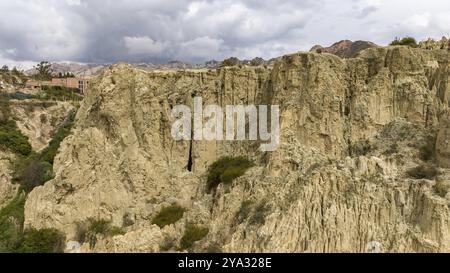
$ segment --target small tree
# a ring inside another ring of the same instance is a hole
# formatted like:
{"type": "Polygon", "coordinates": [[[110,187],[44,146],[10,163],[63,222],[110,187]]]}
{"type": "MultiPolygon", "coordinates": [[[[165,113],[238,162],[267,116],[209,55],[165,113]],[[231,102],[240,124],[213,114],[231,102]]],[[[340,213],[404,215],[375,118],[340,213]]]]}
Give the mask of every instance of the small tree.
{"type": "Polygon", "coordinates": [[[222,62],[221,67],[231,66],[235,66],[239,64],[239,62],[240,62],[238,58],[234,57],[231,57],[226,59],[222,62]]]}
{"type": "Polygon", "coordinates": [[[40,80],[50,80],[52,77],[52,70],[51,65],[49,62],[43,61],[36,66],[35,67],[36,71],[37,69],[37,73],[34,77],[40,80]]]}
{"type": "Polygon", "coordinates": [[[3,73],[8,73],[9,71],[9,67],[6,65],[5,65],[1,67],[0,71],[3,73]]]}
{"type": "Polygon", "coordinates": [[[391,46],[394,46],[399,45],[404,46],[417,47],[418,45],[416,39],[412,37],[405,37],[401,39],[400,40],[397,36],[395,39],[395,40],[390,43],[391,46]]]}

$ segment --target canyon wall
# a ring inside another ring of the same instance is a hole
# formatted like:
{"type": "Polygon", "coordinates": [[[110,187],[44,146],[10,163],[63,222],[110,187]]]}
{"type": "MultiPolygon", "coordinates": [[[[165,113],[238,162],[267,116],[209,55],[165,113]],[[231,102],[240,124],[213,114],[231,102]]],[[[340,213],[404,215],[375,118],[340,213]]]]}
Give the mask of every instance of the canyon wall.
{"type": "Polygon", "coordinates": [[[68,241],[80,241],[78,227],[92,218],[111,220],[112,224],[125,230],[124,235],[100,238],[95,246],[84,243],[79,250],[89,252],[141,252],[174,251],[188,222],[209,227],[208,236],[193,246],[192,251],[207,251],[214,247],[229,252],[450,252],[449,196],[435,191],[438,181],[449,181],[447,112],[450,104],[449,69],[449,54],[447,50],[425,50],[406,47],[378,47],[362,51],[357,58],[343,59],[330,54],[298,53],[281,57],[273,68],[255,67],[224,67],[217,70],[175,71],[143,71],[124,64],[115,65],[106,70],[94,83],[79,109],[73,133],[63,143],[54,165],[55,178],[30,193],[25,206],[25,226],[39,228],[52,227],[64,232],[68,241]],[[280,106],[280,145],[275,152],[259,152],[259,141],[174,141],[171,135],[172,107],[181,104],[192,106],[195,96],[201,96],[205,105],[271,104],[280,106]],[[206,178],[209,166],[218,159],[226,155],[250,157],[256,165],[230,185],[221,185],[212,194],[206,192],[206,178]],[[161,229],[150,221],[160,209],[174,202],[188,209],[181,220],[161,229]],[[429,164],[437,169],[436,176],[417,179],[409,175],[411,168],[429,164]],[[432,152],[423,157],[423,150],[431,141],[432,152]],[[175,242],[173,247],[162,247],[170,240],[175,242]]]}

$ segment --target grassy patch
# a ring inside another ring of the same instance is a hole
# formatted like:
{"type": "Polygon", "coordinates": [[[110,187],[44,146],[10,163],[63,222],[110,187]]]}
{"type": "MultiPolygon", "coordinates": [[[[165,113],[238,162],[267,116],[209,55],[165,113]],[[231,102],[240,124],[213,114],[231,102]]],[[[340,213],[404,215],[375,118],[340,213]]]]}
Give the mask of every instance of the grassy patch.
{"type": "Polygon", "coordinates": [[[407,171],[408,176],[415,179],[427,179],[432,180],[438,175],[438,171],[437,168],[431,165],[425,164],[423,164],[418,166],[407,171]]]}
{"type": "Polygon", "coordinates": [[[24,230],[22,243],[20,247],[18,252],[23,253],[61,253],[64,251],[65,243],[65,237],[62,233],[55,229],[43,229],[39,230],[33,229],[24,230]]]}
{"type": "Polygon", "coordinates": [[[42,86],[43,94],[42,96],[41,94],[41,99],[56,100],[62,100],[64,101],[69,100],[74,101],[78,101],[82,99],[82,97],[79,93],[78,89],[70,88],[55,86],[42,86]]]}
{"type": "Polygon", "coordinates": [[[74,125],[75,116],[75,112],[71,112],[61,126],[60,126],[50,142],[48,147],[43,150],[40,155],[40,160],[43,161],[47,162],[53,165],[54,159],[56,155],[61,143],[70,133],[74,125]]]}
{"type": "Polygon", "coordinates": [[[66,120],[58,129],[53,138],[50,142],[48,147],[38,154],[33,153],[26,157],[20,157],[16,160],[14,169],[13,180],[21,185],[21,189],[27,192],[31,192],[35,187],[43,185],[49,180],[53,179],[53,167],[54,159],[57,153],[61,143],[70,133],[72,126],[73,128],[75,114],[73,111],[66,119],[66,120]]]}
{"type": "Polygon", "coordinates": [[[419,154],[421,159],[425,161],[430,161],[434,159],[435,158],[436,142],[436,135],[434,135],[428,137],[423,145],[419,147],[419,154]]]}
{"type": "Polygon", "coordinates": [[[28,141],[27,137],[23,135],[17,127],[16,122],[12,120],[10,107],[9,102],[7,99],[0,97],[0,147],[7,149],[16,154],[25,156],[30,154],[32,150],[31,146],[28,141]]]}
{"type": "Polygon", "coordinates": [[[9,204],[4,207],[0,210],[0,252],[4,253],[7,252],[17,252],[21,246],[22,240],[22,234],[24,218],[24,208],[26,197],[24,194],[18,194],[9,204]]]}
{"type": "Polygon", "coordinates": [[[245,174],[246,171],[254,165],[251,161],[244,157],[223,157],[214,163],[210,166],[207,181],[207,191],[210,192],[217,187],[220,183],[227,184],[231,184],[233,180],[245,174]]]}
{"type": "Polygon", "coordinates": [[[158,225],[161,228],[168,225],[176,223],[176,222],[182,218],[185,211],[185,209],[184,208],[180,206],[175,204],[168,207],[163,208],[152,220],[152,224],[158,225]]]}
{"type": "Polygon", "coordinates": [[[191,248],[194,243],[201,240],[209,233],[209,229],[205,227],[196,226],[196,225],[189,224],[186,228],[183,237],[181,238],[180,245],[181,249],[185,250],[186,249],[191,248]]]}

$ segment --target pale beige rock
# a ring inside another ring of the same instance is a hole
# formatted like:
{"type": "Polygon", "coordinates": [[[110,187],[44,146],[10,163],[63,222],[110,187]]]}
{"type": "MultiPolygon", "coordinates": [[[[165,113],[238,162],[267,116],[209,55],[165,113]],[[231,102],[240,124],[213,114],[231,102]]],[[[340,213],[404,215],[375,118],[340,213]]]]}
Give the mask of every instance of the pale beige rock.
{"type": "Polygon", "coordinates": [[[24,135],[28,137],[30,143],[34,151],[39,151],[46,147],[52,138],[58,125],[60,125],[68,115],[70,111],[74,110],[76,108],[69,102],[49,102],[34,100],[25,100],[21,101],[13,100],[11,103],[11,109],[16,121],[16,123],[19,129],[24,135]]]}

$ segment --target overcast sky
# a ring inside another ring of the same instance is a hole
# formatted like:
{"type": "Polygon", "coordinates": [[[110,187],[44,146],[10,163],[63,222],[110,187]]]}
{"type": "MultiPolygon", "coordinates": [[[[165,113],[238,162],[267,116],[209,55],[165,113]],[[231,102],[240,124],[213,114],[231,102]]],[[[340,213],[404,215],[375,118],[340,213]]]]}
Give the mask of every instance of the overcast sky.
{"type": "Polygon", "coordinates": [[[171,60],[198,62],[214,59],[220,60],[226,57],[252,58],[257,56],[269,58],[301,50],[307,50],[315,44],[329,45],[342,39],[369,40],[379,44],[386,44],[397,36],[411,35],[420,40],[426,37],[450,36],[450,0],[298,0],[294,1],[272,0],[227,0],[195,1],[171,0],[0,0],[0,64],[29,66],[34,62],[42,60],[55,61],[69,61],[87,63],[105,63],[121,61],[136,62],[165,62],[171,60]]]}

